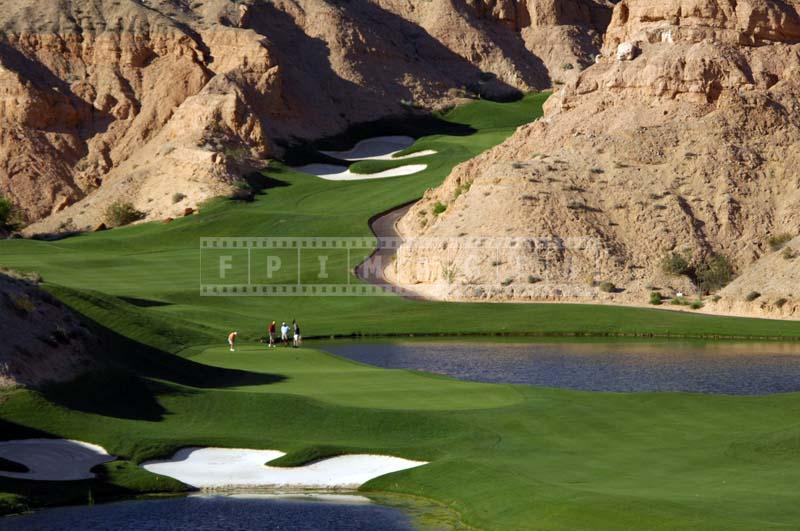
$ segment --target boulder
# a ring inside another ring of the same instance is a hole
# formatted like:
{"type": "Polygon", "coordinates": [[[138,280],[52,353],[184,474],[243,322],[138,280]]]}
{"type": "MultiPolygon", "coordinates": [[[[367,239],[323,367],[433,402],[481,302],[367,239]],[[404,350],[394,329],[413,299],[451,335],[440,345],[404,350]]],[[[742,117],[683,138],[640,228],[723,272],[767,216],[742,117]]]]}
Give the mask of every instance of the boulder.
{"type": "Polygon", "coordinates": [[[616,57],[617,61],[630,61],[634,59],[638,54],[640,50],[638,46],[634,43],[630,42],[623,42],[618,45],[616,52],[616,57]]]}

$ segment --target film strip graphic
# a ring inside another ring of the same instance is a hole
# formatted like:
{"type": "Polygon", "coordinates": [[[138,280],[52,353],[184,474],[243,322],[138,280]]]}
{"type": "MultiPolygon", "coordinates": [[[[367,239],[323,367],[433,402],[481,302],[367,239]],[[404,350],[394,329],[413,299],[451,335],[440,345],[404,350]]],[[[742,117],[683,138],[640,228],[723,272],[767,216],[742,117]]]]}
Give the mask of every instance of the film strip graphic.
{"type": "Polygon", "coordinates": [[[388,282],[383,275],[386,268],[427,267],[429,271],[438,270],[459,260],[493,257],[499,264],[508,254],[533,255],[558,254],[569,248],[596,256],[599,245],[595,238],[560,239],[528,237],[476,237],[438,238],[424,237],[409,239],[386,237],[206,237],[200,239],[200,296],[375,296],[414,295],[409,289],[388,282]],[[410,253],[398,252],[401,246],[410,253]],[[453,249],[460,253],[456,260],[453,249]]]}

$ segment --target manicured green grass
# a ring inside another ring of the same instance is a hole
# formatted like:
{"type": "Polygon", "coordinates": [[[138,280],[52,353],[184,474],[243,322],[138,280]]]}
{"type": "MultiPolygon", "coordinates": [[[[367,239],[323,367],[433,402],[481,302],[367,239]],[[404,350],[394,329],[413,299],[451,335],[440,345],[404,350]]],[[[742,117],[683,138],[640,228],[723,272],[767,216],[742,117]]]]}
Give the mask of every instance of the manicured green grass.
{"type": "MultiPolygon", "coordinates": [[[[141,472],[132,463],[169,454],[185,444],[280,449],[290,453],[282,464],[298,464],[321,455],[370,451],[432,461],[426,466],[373,480],[364,489],[432,497],[459,511],[469,524],[491,529],[791,529],[800,517],[795,487],[800,478],[800,426],[786,421],[800,414],[800,394],[790,394],[756,398],[659,393],[641,394],[591,393],[505,385],[474,384],[414,373],[369,368],[313,350],[266,349],[261,345],[246,345],[236,354],[215,346],[194,358],[210,365],[242,369],[268,377],[279,375],[284,379],[271,383],[205,389],[152,380],[145,382],[162,411],[144,418],[69,408],[34,391],[19,390],[9,393],[1,414],[7,423],[100,443],[126,461],[104,466],[105,481],[84,482],[76,496],[107,491],[174,491],[176,483],[141,472]]],[[[111,381],[97,381],[106,402],[131,400],[127,390],[111,381]]],[[[29,486],[3,480],[2,490],[24,494],[29,486]]],[[[83,384],[80,392],[93,394],[92,384],[83,384]]]]}
{"type": "MultiPolygon", "coordinates": [[[[54,241],[0,241],[0,265],[41,272],[53,294],[83,314],[109,346],[97,355],[111,366],[72,382],[36,391],[17,389],[0,394],[0,439],[56,435],[99,443],[122,460],[98,467],[98,479],[66,483],[0,480],[0,513],[48,503],[77,503],[149,492],[180,492],[182,484],[144,472],[135,464],[189,445],[280,449],[289,453],[278,464],[289,465],[340,452],[376,452],[432,461],[429,465],[374,480],[363,489],[430,497],[458,510],[469,524],[492,529],[792,529],[800,519],[796,488],[800,475],[800,425],[792,421],[800,411],[798,393],[757,398],[656,393],[646,394],[593,393],[462,382],[427,374],[371,368],[309,349],[268,349],[245,341],[237,353],[229,353],[222,343],[228,331],[238,328],[244,341],[263,335],[268,320],[299,319],[307,336],[362,334],[643,334],[697,336],[800,337],[798,323],[712,317],[645,309],[581,305],[525,304],[450,304],[406,300],[398,297],[200,297],[200,276],[216,274],[214,261],[200,263],[200,238],[212,236],[369,236],[369,217],[420,196],[426,188],[439,184],[453,166],[508,137],[516,126],[539,115],[544,96],[537,95],[512,104],[481,102],[455,110],[444,117],[472,135],[433,135],[419,140],[411,149],[437,149],[426,171],[408,177],[363,182],[327,182],[274,163],[268,171],[271,186],[250,203],[219,200],[201,208],[201,214],[166,224],[152,223],[54,241]]],[[[359,257],[332,256],[327,269],[345,281],[359,257]]],[[[295,274],[287,268],[277,278],[290,281],[295,274]]],[[[304,273],[303,281],[314,282],[314,274],[304,273]]]]}

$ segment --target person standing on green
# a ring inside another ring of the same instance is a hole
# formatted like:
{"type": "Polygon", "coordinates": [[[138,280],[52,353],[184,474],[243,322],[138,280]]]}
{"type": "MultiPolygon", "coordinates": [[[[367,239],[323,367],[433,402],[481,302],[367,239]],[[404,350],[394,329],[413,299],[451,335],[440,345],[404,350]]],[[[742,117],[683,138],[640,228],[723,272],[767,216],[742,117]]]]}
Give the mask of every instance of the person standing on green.
{"type": "Polygon", "coordinates": [[[268,327],[268,348],[276,347],[275,343],[276,327],[276,323],[274,319],[268,327]]]}
{"type": "Polygon", "coordinates": [[[300,328],[296,320],[293,320],[292,326],[293,330],[293,346],[296,348],[302,345],[302,338],[300,332],[300,328]]]}

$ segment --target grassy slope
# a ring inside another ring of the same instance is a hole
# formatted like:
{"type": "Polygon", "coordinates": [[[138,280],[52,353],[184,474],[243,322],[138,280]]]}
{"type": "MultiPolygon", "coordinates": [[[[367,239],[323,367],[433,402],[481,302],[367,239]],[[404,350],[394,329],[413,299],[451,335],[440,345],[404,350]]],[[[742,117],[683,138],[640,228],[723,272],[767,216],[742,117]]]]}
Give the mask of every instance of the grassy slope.
{"type": "Polygon", "coordinates": [[[800,425],[786,421],[796,417],[800,404],[798,394],[757,398],[662,394],[605,394],[457,382],[445,378],[366,367],[310,350],[266,352],[253,345],[232,356],[222,348],[201,348],[235,327],[251,338],[261,334],[266,319],[300,317],[307,334],[428,332],[647,333],[798,336],[797,323],[706,317],[649,310],[571,305],[500,305],[423,303],[394,298],[209,298],[198,296],[199,237],[221,235],[368,235],[367,219],[373,214],[419,196],[424,189],[440,182],[451,166],[504,138],[542,102],[530,97],[521,103],[502,105],[485,102],[455,111],[447,117],[481,129],[474,136],[426,138],[415,145],[441,151],[428,170],[418,175],[375,182],[329,183],[278,166],[268,173],[289,185],[270,189],[251,204],[217,201],[199,215],[165,225],[154,223],[54,242],[0,241],[0,265],[40,271],[61,298],[116,335],[113,349],[104,354],[147,378],[116,370],[41,392],[14,390],[0,397],[0,432],[4,438],[50,435],[98,442],[124,460],[100,467],[101,479],[68,485],[0,479],[0,511],[25,504],[85,502],[90,491],[95,498],[182,489],[178,483],[140,471],[133,463],[192,444],[275,448],[290,452],[284,463],[298,463],[314,455],[371,450],[434,461],[431,465],[373,481],[366,488],[430,496],[454,506],[471,524],[500,529],[790,529],[800,518],[800,505],[794,491],[800,475],[800,425]],[[170,354],[180,351],[192,357],[187,360],[170,354]]]}
{"type": "MultiPolygon", "coordinates": [[[[147,419],[104,415],[76,409],[66,410],[32,391],[14,391],[2,409],[6,421],[103,444],[111,452],[136,461],[169,453],[183,445],[217,445],[280,449],[300,455],[296,462],[311,456],[346,451],[376,451],[433,461],[432,465],[374,480],[365,488],[434,497],[456,508],[472,525],[502,529],[790,529],[800,518],[795,487],[800,477],[799,426],[785,421],[800,414],[800,396],[794,394],[755,398],[669,394],[586,393],[515,386],[465,383],[424,375],[366,367],[309,349],[266,351],[263,346],[247,346],[234,355],[217,346],[201,353],[195,360],[214,366],[233,367],[286,378],[280,382],[204,390],[162,382],[149,382],[163,411],[147,419]]],[[[124,461],[110,481],[130,489],[167,489],[175,487],[134,475],[135,467],[124,461]]],[[[127,393],[121,391],[116,399],[125,401],[127,393]]]]}

